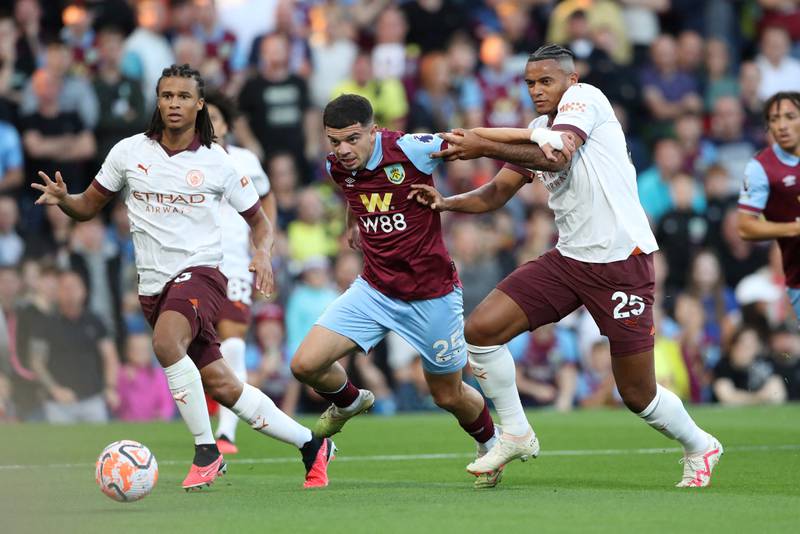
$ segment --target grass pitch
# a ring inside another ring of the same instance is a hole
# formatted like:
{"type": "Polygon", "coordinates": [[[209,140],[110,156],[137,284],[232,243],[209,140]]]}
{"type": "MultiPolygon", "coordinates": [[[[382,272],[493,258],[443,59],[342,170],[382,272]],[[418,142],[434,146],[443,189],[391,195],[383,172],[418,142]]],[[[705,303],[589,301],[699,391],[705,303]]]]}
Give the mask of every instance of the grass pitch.
{"type": "Polygon", "coordinates": [[[725,409],[712,407],[691,409],[699,424],[716,435],[727,449],[709,488],[689,491],[672,487],[682,474],[677,448],[625,410],[566,413],[529,412],[542,444],[540,459],[508,465],[502,484],[493,490],[476,491],[464,468],[474,453],[473,445],[448,414],[433,414],[383,418],[368,416],[355,418],[335,440],[340,451],[330,468],[331,486],[318,490],[301,490],[304,471],[296,450],[239,426],[240,455],[229,457],[229,473],[209,489],[187,494],[179,487],[192,456],[191,438],[182,423],[52,427],[41,425],[0,425],[0,533],[23,532],[74,533],[173,532],[328,532],[615,532],[796,532],[800,521],[800,405],[780,407],[725,409]],[[119,439],[135,439],[149,446],[159,462],[160,474],[155,492],[140,502],[119,504],[102,495],[94,482],[94,461],[106,444],[119,439]]]}

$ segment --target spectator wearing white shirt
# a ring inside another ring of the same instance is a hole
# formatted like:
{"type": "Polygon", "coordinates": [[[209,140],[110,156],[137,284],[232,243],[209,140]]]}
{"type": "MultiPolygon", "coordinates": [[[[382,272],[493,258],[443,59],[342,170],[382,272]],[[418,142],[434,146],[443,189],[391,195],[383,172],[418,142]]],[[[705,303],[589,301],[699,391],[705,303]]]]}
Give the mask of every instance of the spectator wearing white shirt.
{"type": "Polygon", "coordinates": [[[796,90],[800,81],[800,62],[790,56],[791,41],[788,32],[783,28],[773,26],[766,28],[763,32],[760,43],[760,54],[756,61],[761,74],[761,80],[758,93],[761,99],[765,100],[777,92],[796,90]]]}

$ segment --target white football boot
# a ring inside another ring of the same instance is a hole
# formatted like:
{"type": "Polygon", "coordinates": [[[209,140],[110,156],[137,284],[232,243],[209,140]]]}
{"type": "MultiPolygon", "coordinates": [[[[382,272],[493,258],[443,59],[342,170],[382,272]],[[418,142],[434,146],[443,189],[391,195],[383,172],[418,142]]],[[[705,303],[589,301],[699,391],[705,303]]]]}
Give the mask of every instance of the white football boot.
{"type": "Polygon", "coordinates": [[[686,455],[680,461],[684,467],[683,478],[675,487],[704,487],[710,484],[712,472],[723,454],[724,450],[720,442],[714,437],[709,434],[709,446],[702,452],[690,455],[686,455]]]}
{"type": "Polygon", "coordinates": [[[539,442],[533,430],[529,429],[528,433],[522,436],[514,436],[503,432],[497,439],[497,443],[484,455],[479,457],[467,466],[467,471],[477,476],[487,474],[501,472],[506,464],[516,459],[526,461],[531,457],[535,458],[539,456],[540,447],[539,442]]]}

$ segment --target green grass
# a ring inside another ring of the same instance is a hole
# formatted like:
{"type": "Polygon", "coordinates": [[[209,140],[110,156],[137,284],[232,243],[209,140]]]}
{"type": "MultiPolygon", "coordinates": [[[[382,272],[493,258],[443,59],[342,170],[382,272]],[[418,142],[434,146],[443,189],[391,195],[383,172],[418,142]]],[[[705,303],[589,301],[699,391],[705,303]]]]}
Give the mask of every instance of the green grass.
{"type": "Polygon", "coordinates": [[[529,414],[542,443],[542,457],[524,464],[517,461],[508,467],[502,484],[493,490],[476,491],[464,468],[474,447],[448,415],[438,414],[382,418],[371,416],[355,419],[336,440],[341,452],[330,468],[331,484],[326,490],[302,491],[303,469],[295,450],[240,426],[240,455],[231,458],[229,474],[205,491],[187,494],[179,488],[193,451],[188,433],[181,423],[164,424],[52,427],[41,425],[0,426],[0,532],[94,533],[143,532],[351,532],[536,532],[797,532],[800,510],[800,406],[732,409],[700,408],[691,411],[700,425],[717,435],[727,449],[709,489],[683,490],[672,487],[682,474],[677,451],[642,451],[675,447],[625,410],[569,413],[533,412],[529,414]],[[149,446],[160,462],[160,480],[152,495],[137,503],[119,504],[102,495],[94,482],[94,461],[105,444],[118,439],[135,439],[149,446]],[[439,454],[452,455],[441,459],[375,459],[377,455],[439,454]],[[46,464],[78,464],[58,467],[46,464]]]}

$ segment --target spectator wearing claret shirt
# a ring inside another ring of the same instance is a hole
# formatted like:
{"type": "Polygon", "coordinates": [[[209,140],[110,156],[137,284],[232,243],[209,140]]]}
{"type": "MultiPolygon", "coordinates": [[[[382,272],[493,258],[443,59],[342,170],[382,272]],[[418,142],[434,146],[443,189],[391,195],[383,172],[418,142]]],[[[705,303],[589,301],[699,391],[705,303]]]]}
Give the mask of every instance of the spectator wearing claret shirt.
{"type": "Polygon", "coordinates": [[[526,125],[532,117],[531,108],[532,104],[522,79],[520,71],[512,69],[506,64],[509,57],[510,47],[504,37],[498,34],[493,34],[483,40],[480,47],[480,58],[484,66],[478,73],[478,80],[484,99],[483,103],[484,115],[483,124],[488,127],[520,127],[526,125]]]}

